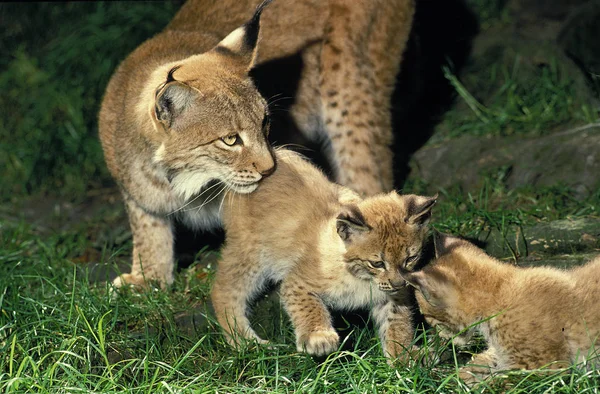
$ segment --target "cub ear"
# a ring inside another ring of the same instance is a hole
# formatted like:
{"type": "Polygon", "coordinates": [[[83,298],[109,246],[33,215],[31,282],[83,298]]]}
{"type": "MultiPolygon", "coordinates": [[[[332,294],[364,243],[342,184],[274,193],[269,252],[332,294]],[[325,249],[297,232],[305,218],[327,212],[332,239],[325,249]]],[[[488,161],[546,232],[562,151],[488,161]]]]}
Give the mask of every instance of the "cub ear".
{"type": "Polygon", "coordinates": [[[439,299],[437,301],[435,284],[429,279],[424,271],[411,271],[401,270],[400,273],[403,278],[409,285],[413,287],[422,294],[424,299],[430,304],[435,306],[439,304],[439,299]]]}
{"type": "Polygon", "coordinates": [[[184,84],[173,79],[172,73],[177,69],[175,68],[170,71],[166,83],[157,89],[155,96],[155,113],[157,121],[161,123],[166,129],[172,128],[177,118],[181,116],[185,109],[193,100],[194,96],[191,88],[184,84]]]}
{"type": "Polygon", "coordinates": [[[242,26],[233,31],[220,42],[213,50],[218,53],[235,58],[242,64],[247,72],[254,64],[257,53],[257,45],[259,36],[261,15],[264,9],[272,0],[264,0],[256,9],[254,14],[250,20],[242,26]]]}
{"type": "Polygon", "coordinates": [[[423,226],[427,224],[431,217],[431,211],[436,202],[437,202],[438,194],[431,197],[414,195],[405,196],[408,198],[407,205],[407,215],[405,218],[405,222],[412,225],[423,226]]]}
{"type": "Polygon", "coordinates": [[[402,269],[400,273],[402,277],[407,283],[409,285],[413,287],[417,290],[422,293],[427,301],[430,297],[429,293],[427,290],[427,280],[425,274],[421,271],[409,271],[402,269]]]}
{"type": "Polygon", "coordinates": [[[451,252],[453,248],[454,248],[463,242],[466,242],[461,239],[447,234],[436,232],[434,234],[434,240],[435,254],[436,258],[443,256],[451,252]]]}
{"type": "Polygon", "coordinates": [[[355,205],[350,205],[345,207],[344,211],[340,213],[336,219],[336,226],[337,232],[341,239],[346,243],[350,243],[356,237],[370,231],[371,227],[366,222],[359,208],[355,205]]]}

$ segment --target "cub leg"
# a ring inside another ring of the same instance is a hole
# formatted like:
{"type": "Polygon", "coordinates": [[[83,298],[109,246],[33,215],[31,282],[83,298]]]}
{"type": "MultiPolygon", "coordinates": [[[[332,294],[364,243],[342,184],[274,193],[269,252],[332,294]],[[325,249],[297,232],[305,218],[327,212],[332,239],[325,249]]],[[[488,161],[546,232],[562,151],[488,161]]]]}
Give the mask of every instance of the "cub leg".
{"type": "Polygon", "coordinates": [[[331,0],[328,23],[326,27],[321,56],[320,92],[324,125],[331,144],[331,160],[337,172],[337,180],[364,195],[369,195],[393,189],[393,167],[391,117],[391,98],[396,78],[412,24],[414,5],[412,0],[379,1],[363,0],[331,0]]]}
{"type": "Polygon", "coordinates": [[[124,196],[125,203],[129,218],[130,225],[133,237],[133,252],[131,273],[121,275],[112,282],[117,288],[127,284],[145,287],[149,281],[158,281],[162,287],[173,284],[173,246],[174,242],[171,224],[169,219],[152,215],[144,211],[128,196],[124,196]]]}
{"type": "Polygon", "coordinates": [[[494,348],[488,348],[487,350],[481,353],[474,355],[469,363],[465,366],[460,368],[459,372],[459,376],[467,385],[471,386],[489,377],[493,370],[497,368],[498,359],[497,354],[494,348]]]}
{"type": "Polygon", "coordinates": [[[264,284],[264,274],[256,267],[250,270],[243,269],[250,264],[244,262],[240,262],[233,257],[228,255],[227,250],[223,250],[223,257],[218,265],[211,293],[212,302],[218,322],[225,332],[229,344],[234,347],[242,343],[243,339],[256,341],[262,344],[269,343],[257,335],[251,327],[247,314],[247,306],[250,301],[260,290],[264,284]]]}
{"type": "Polygon", "coordinates": [[[324,356],[338,349],[339,337],[332,325],[330,314],[320,297],[312,289],[305,281],[299,279],[292,274],[287,277],[282,283],[280,291],[282,301],[290,317],[295,330],[296,338],[297,350],[303,352],[316,356],[324,356]]]}
{"type": "Polygon", "coordinates": [[[409,307],[405,305],[399,305],[392,301],[385,302],[374,306],[371,311],[373,317],[378,328],[380,339],[385,356],[389,358],[391,363],[397,359],[401,364],[406,364],[410,361],[412,353],[418,350],[412,343],[414,338],[414,326],[412,317],[412,313],[409,307]]]}

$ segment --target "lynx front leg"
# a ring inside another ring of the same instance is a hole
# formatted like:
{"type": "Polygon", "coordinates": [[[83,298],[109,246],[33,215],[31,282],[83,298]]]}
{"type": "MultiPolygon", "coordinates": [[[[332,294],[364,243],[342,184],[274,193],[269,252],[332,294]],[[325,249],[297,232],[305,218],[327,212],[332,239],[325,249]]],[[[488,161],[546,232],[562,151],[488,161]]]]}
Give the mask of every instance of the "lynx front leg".
{"type": "Polygon", "coordinates": [[[259,271],[256,267],[249,271],[243,269],[248,265],[241,261],[237,261],[234,256],[229,256],[228,250],[223,250],[223,259],[219,262],[211,293],[212,302],[218,322],[225,332],[229,344],[234,347],[238,345],[244,340],[254,340],[262,344],[269,343],[259,337],[251,327],[247,314],[247,304],[264,284],[259,271]]]}
{"type": "Polygon", "coordinates": [[[331,0],[328,24],[326,28],[321,57],[320,91],[322,104],[322,116],[331,144],[331,158],[337,173],[337,180],[364,195],[369,195],[393,189],[393,155],[391,149],[392,139],[390,103],[395,81],[412,24],[414,5],[412,0],[377,1],[365,0],[331,0]]]}
{"type": "Polygon", "coordinates": [[[339,336],[332,326],[330,314],[323,302],[318,295],[310,290],[306,283],[296,280],[286,280],[282,283],[280,292],[284,305],[290,317],[295,330],[297,347],[297,351],[303,351],[315,356],[323,356],[337,350],[339,342],[339,336]]]}
{"type": "Polygon", "coordinates": [[[390,362],[396,359],[406,365],[411,359],[411,353],[418,351],[412,344],[414,336],[414,328],[411,310],[408,306],[397,304],[391,300],[386,303],[375,305],[372,309],[372,315],[377,325],[383,350],[386,357],[390,358],[390,362]]]}
{"type": "Polygon", "coordinates": [[[125,196],[125,201],[133,237],[132,273],[119,275],[113,283],[117,288],[127,284],[144,287],[151,281],[157,281],[162,286],[173,284],[173,235],[170,220],[149,214],[142,209],[130,198],[125,196]]]}

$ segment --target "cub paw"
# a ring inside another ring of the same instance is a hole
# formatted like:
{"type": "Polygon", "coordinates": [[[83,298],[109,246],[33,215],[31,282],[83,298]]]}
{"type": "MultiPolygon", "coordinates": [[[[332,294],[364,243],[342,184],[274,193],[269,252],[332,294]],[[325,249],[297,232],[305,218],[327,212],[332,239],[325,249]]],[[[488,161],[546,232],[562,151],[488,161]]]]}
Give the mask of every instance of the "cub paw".
{"type": "Polygon", "coordinates": [[[146,288],[147,284],[143,277],[140,277],[129,274],[122,274],[115,278],[112,283],[115,288],[120,288],[128,286],[132,286],[138,288],[146,288]]]}
{"type": "Polygon", "coordinates": [[[327,355],[337,350],[339,343],[339,336],[335,330],[331,329],[327,330],[315,330],[298,339],[297,347],[298,351],[305,352],[314,356],[322,356],[327,355]]]}
{"type": "Polygon", "coordinates": [[[115,278],[112,283],[114,289],[118,289],[128,287],[138,290],[142,290],[156,288],[164,289],[174,281],[163,278],[158,278],[146,277],[138,275],[128,274],[122,274],[115,278]]]}
{"type": "Polygon", "coordinates": [[[407,348],[397,345],[390,348],[386,348],[385,355],[386,353],[387,363],[392,367],[407,367],[419,358],[419,348],[414,345],[407,349],[407,348]]]}
{"type": "Polygon", "coordinates": [[[473,387],[480,383],[488,377],[490,373],[488,368],[488,370],[482,368],[466,366],[459,369],[459,378],[469,387],[473,387]]]}
{"type": "Polygon", "coordinates": [[[226,339],[228,344],[232,347],[239,349],[247,347],[256,344],[261,346],[265,346],[270,345],[270,342],[261,338],[256,334],[252,331],[250,332],[238,333],[233,335],[229,334],[225,334],[226,339]]]}

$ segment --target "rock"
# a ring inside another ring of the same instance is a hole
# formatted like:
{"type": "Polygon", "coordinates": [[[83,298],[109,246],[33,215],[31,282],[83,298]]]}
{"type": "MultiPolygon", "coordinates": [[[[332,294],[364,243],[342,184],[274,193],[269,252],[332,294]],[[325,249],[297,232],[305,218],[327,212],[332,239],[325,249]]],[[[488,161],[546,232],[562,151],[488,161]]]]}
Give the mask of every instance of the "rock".
{"type": "Polygon", "coordinates": [[[485,175],[502,167],[508,171],[505,181],[509,188],[528,186],[549,186],[561,183],[571,187],[583,196],[600,188],[600,123],[554,134],[538,137],[478,137],[466,136],[424,147],[415,154],[411,162],[411,178],[424,180],[430,185],[435,185],[430,192],[459,185],[465,190],[472,190],[481,186],[485,175]]]}
{"type": "Polygon", "coordinates": [[[588,260],[590,256],[596,254],[600,255],[600,218],[581,218],[579,219],[567,219],[541,223],[533,226],[508,230],[505,234],[495,230],[480,234],[479,240],[486,243],[485,251],[498,258],[518,258],[519,265],[535,265],[552,263],[552,265],[567,266],[584,262],[588,260]]]}
{"type": "Polygon", "coordinates": [[[575,9],[568,18],[558,36],[558,43],[567,55],[573,59],[577,65],[579,65],[586,76],[591,82],[596,91],[596,95],[600,95],[600,1],[594,0],[586,3],[575,9]]]}

